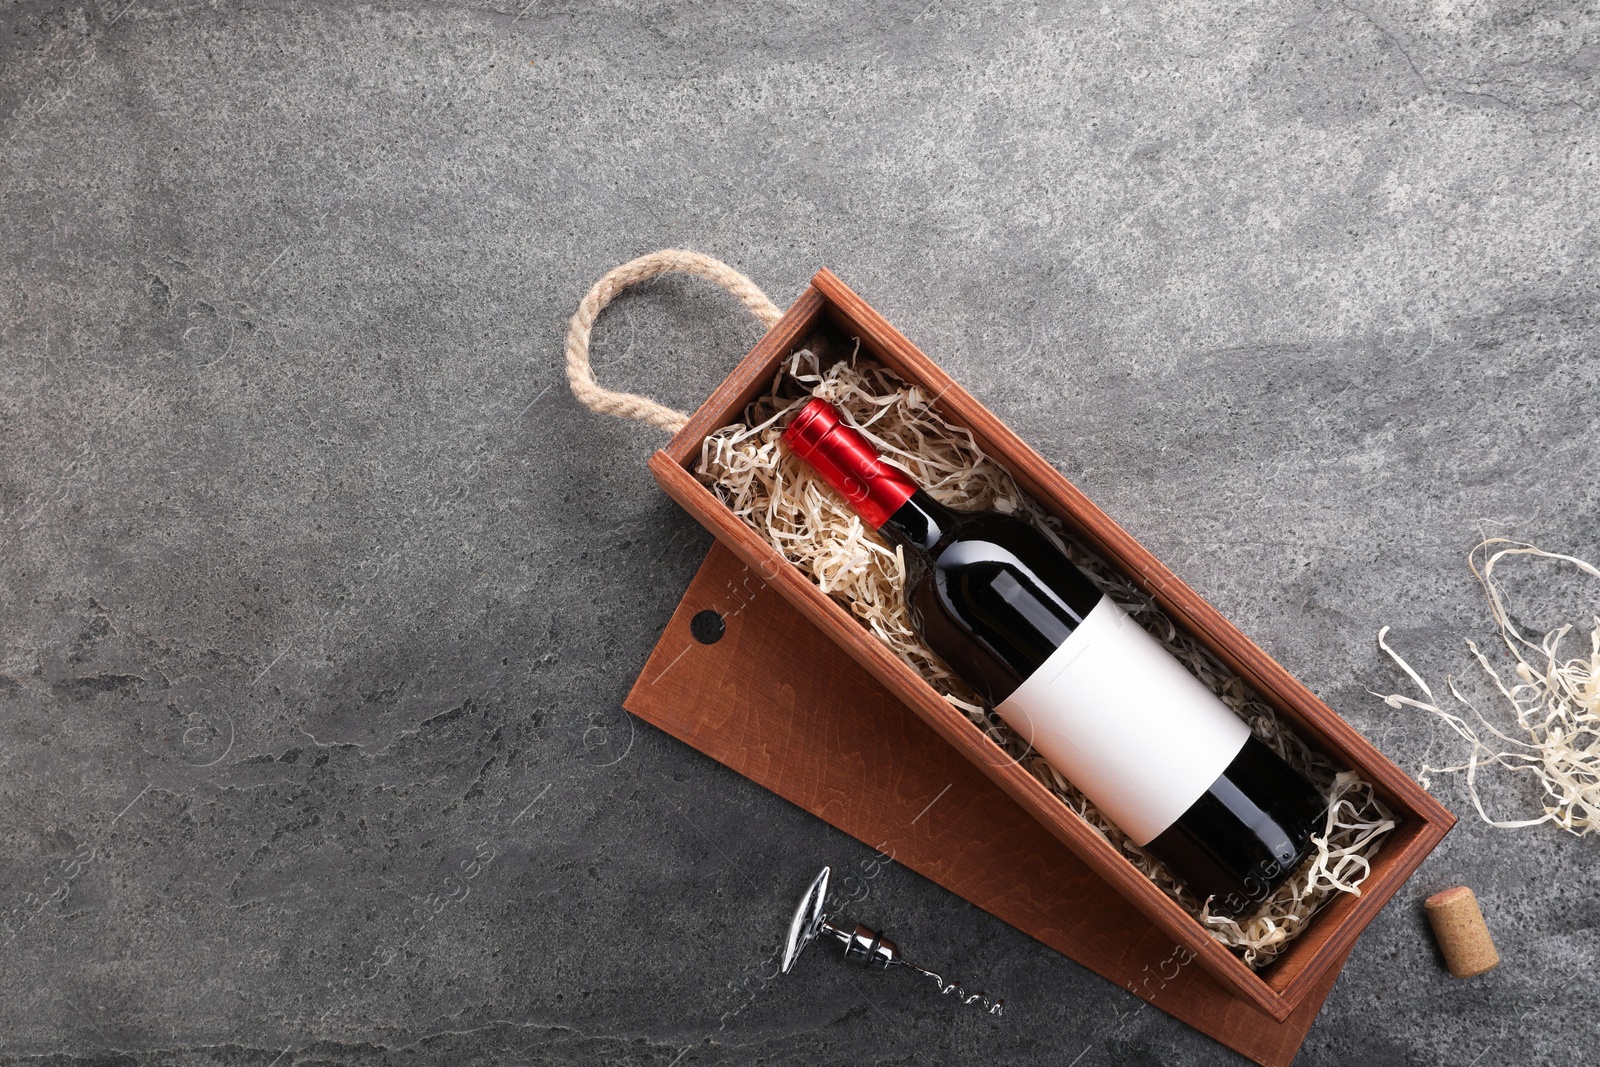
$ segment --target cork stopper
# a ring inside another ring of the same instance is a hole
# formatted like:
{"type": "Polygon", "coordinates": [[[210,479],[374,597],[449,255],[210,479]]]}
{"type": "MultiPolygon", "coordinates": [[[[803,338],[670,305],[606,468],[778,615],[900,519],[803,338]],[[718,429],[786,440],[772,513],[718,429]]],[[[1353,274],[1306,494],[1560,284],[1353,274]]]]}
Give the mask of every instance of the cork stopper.
{"type": "Polygon", "coordinates": [[[1425,900],[1425,909],[1452,976],[1467,979],[1482,974],[1498,966],[1500,959],[1472,889],[1463,885],[1436,893],[1425,900]]]}

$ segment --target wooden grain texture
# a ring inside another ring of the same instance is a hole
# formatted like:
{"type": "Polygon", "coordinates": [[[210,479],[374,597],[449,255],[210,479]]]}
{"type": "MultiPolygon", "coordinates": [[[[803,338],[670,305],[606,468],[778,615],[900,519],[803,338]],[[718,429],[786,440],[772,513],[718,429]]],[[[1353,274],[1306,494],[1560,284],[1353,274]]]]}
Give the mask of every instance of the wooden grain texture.
{"type": "Polygon", "coordinates": [[[1454,817],[1111,519],[831,273],[822,269],[796,303],[739,365],[668,447],[651,458],[650,468],[661,486],[807,618],[1068,847],[1166,934],[1195,953],[1197,962],[1232,993],[1280,1021],[1347,955],[1355,940],[1454,823],[1454,817]],[[984,451],[1007,468],[1030,495],[1063,521],[1072,533],[1153,596],[1178,624],[1212,649],[1288,721],[1305,740],[1368,778],[1402,821],[1377,855],[1360,897],[1341,894],[1274,963],[1259,973],[1248,968],[1120,855],[1116,849],[936,693],[918,673],[894,655],[724,506],[689,473],[705,432],[741,419],[744,407],[774,373],[794,341],[827,322],[860,341],[870,354],[937,397],[937,407],[949,421],[968,428],[984,451]]]}
{"type": "MultiPolygon", "coordinates": [[[[625,707],[642,718],[1258,1063],[1276,1066],[1290,1063],[1337,976],[1331,970],[1281,1023],[1256,1012],[1195,965],[1185,965],[1176,944],[855,662],[839,654],[835,643],[721,544],[713,546],[626,700],[625,707]],[[727,631],[717,643],[703,646],[689,634],[691,617],[707,608],[723,615],[727,631]]],[[[1015,1001],[1023,992],[1000,990],[1015,1001]]]]}

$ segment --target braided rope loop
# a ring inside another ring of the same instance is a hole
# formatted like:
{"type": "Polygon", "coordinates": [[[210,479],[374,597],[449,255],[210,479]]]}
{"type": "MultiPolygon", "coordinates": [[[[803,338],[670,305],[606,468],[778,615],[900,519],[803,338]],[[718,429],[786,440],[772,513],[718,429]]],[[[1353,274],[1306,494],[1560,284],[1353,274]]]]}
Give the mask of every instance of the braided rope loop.
{"type": "Polygon", "coordinates": [[[670,248],[644,255],[612,269],[595,283],[581,301],[570,322],[565,346],[567,374],[573,394],[582,404],[597,412],[644,421],[676,434],[688,422],[690,416],[642,395],[605,389],[596,383],[589,357],[591,329],[599,313],[624,289],[667,272],[689,273],[713,281],[737,297],[769,329],[783,313],[748,277],[721,261],[697,252],[670,248]]]}

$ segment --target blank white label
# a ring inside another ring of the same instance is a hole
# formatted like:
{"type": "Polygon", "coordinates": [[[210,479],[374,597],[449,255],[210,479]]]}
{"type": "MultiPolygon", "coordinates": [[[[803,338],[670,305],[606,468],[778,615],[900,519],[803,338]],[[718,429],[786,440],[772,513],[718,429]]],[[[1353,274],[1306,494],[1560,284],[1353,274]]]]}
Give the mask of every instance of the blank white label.
{"type": "Polygon", "coordinates": [[[1140,846],[1162,833],[1212,785],[1243,747],[1250,728],[1114,602],[1103,596],[1070,637],[995,710],[1001,718],[1140,846]]]}

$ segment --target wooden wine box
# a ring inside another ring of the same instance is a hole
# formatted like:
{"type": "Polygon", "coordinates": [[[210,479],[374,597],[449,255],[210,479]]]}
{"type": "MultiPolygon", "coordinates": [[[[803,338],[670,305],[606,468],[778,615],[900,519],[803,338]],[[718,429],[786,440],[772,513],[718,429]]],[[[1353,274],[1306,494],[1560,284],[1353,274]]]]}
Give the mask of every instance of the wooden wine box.
{"type": "Polygon", "coordinates": [[[660,486],[765,581],[1153,923],[1181,946],[1229,993],[1280,1023],[1307,997],[1322,991],[1364,929],[1454,824],[1454,817],[1311,692],[1167,568],[836,277],[825,268],[663,449],[651,457],[650,468],[660,486]],[[742,419],[746,406],[770,385],[778,368],[805,336],[820,327],[859,340],[863,351],[929,393],[946,421],[968,428],[983,451],[1006,468],[1025,492],[1062,522],[1069,533],[1153,597],[1173,621],[1211,649],[1308,743],[1369,781],[1399,820],[1374,859],[1359,896],[1339,893],[1275,961],[1258,972],[1250,968],[1128,862],[1109,842],[1017,763],[802,573],[728,510],[692,473],[706,435],[742,419]]]}

